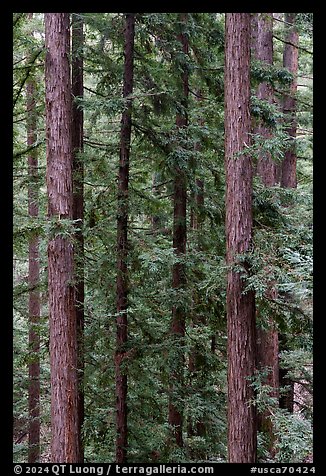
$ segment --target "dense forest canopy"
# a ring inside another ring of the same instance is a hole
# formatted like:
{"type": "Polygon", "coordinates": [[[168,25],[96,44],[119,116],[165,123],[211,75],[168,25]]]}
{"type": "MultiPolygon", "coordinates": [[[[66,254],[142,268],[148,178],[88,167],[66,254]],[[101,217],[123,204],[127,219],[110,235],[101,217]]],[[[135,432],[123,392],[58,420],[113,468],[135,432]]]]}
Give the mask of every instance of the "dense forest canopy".
{"type": "Polygon", "coordinates": [[[13,35],[14,321],[14,462],[108,462],[127,463],[192,462],[257,462],[301,463],[313,461],[312,446],[312,156],[313,17],[311,13],[14,13],[13,35]]]}

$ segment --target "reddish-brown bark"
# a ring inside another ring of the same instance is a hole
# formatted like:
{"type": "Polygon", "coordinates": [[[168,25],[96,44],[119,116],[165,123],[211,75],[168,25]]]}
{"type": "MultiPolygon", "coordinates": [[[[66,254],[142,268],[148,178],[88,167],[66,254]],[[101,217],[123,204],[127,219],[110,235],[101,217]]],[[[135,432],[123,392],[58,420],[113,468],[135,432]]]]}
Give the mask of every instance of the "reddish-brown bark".
{"type": "MultiPolygon", "coordinates": [[[[173,439],[176,444],[181,447],[183,446],[183,438],[182,434],[183,426],[183,412],[178,401],[178,389],[182,388],[183,381],[184,359],[184,353],[181,351],[185,334],[185,311],[182,305],[178,304],[174,304],[172,310],[171,335],[176,341],[174,369],[171,373],[170,380],[170,392],[168,421],[170,425],[173,439]]],[[[175,254],[180,257],[184,256],[186,252],[187,231],[186,226],[187,179],[184,172],[181,168],[177,166],[175,172],[173,203],[174,207],[173,226],[173,246],[175,254]]],[[[176,124],[178,128],[185,128],[189,122],[186,114],[188,93],[188,73],[185,69],[181,74],[182,88],[182,101],[183,111],[176,114],[176,124]]],[[[186,280],[186,271],[184,263],[179,262],[173,265],[172,276],[172,287],[177,290],[185,288],[186,280]]],[[[188,55],[188,40],[186,35],[182,31],[177,36],[181,44],[184,53],[188,55]]],[[[181,25],[187,22],[187,13],[179,13],[179,18],[181,25]]]]}
{"type": "MultiPolygon", "coordinates": [[[[296,18],[296,13],[285,13],[286,28],[286,33],[283,57],[283,66],[289,70],[294,76],[290,86],[288,92],[284,97],[283,104],[283,112],[285,115],[285,121],[288,122],[288,127],[286,130],[292,142],[290,147],[286,152],[282,163],[281,180],[281,186],[285,188],[297,188],[297,159],[295,142],[297,129],[296,110],[296,103],[298,64],[298,52],[299,38],[297,29],[295,24],[296,18]]],[[[288,391],[280,397],[280,407],[286,409],[292,413],[293,411],[294,383],[288,378],[286,369],[280,369],[279,378],[281,387],[288,387],[288,391]]],[[[282,350],[287,350],[287,340],[286,335],[280,335],[280,341],[282,344],[282,350]]]]}
{"type": "Polygon", "coordinates": [[[69,56],[70,46],[69,13],[45,13],[45,41],[47,50],[45,63],[47,166],[48,218],[56,222],[56,230],[48,245],[48,280],[50,339],[51,396],[51,461],[55,463],[74,463],[79,462],[78,414],[77,333],[74,282],[74,250],[70,239],[62,236],[58,232],[62,226],[60,222],[63,219],[73,220],[72,146],[71,123],[72,113],[69,56]]]}
{"type": "MultiPolygon", "coordinates": [[[[256,59],[267,64],[272,65],[273,63],[273,13],[257,13],[256,47],[254,48],[256,59]]],[[[278,165],[273,159],[269,151],[261,151],[258,159],[257,168],[257,173],[262,179],[264,185],[269,186],[275,185],[277,181],[277,169],[278,165]]],[[[272,85],[266,81],[259,84],[257,91],[257,97],[262,100],[267,101],[272,104],[274,97],[274,93],[272,85]]],[[[267,140],[271,139],[273,134],[270,128],[261,121],[256,128],[255,132],[267,140]]]]}
{"type": "Polygon", "coordinates": [[[84,166],[79,154],[83,151],[83,109],[77,106],[75,98],[83,98],[83,58],[82,51],[84,39],[83,36],[83,21],[79,13],[74,13],[72,20],[72,94],[73,98],[72,109],[72,142],[73,164],[73,217],[76,221],[76,247],[75,258],[76,262],[75,289],[78,349],[78,436],[80,439],[79,445],[80,451],[79,462],[83,462],[84,458],[82,440],[82,429],[84,418],[84,347],[83,343],[84,337],[84,239],[82,230],[84,218],[84,166]]]}
{"type": "MultiPolygon", "coordinates": [[[[269,369],[264,383],[272,388],[270,395],[273,397],[278,398],[279,394],[279,372],[278,357],[279,349],[278,332],[273,329],[266,331],[258,327],[257,332],[257,366],[260,370],[269,369]]],[[[266,412],[259,420],[261,429],[265,429],[271,433],[273,430],[269,417],[269,412],[266,412]]]]}
{"type": "MultiPolygon", "coordinates": [[[[117,315],[116,324],[117,324],[115,364],[116,372],[116,429],[117,433],[116,442],[116,463],[121,464],[126,462],[127,454],[128,433],[127,428],[127,375],[124,366],[126,354],[126,347],[128,336],[127,327],[128,323],[127,314],[128,305],[127,301],[128,293],[128,269],[127,265],[128,249],[127,233],[128,229],[128,199],[129,165],[131,130],[131,124],[132,102],[130,98],[127,102],[127,107],[122,115],[120,138],[120,156],[118,182],[117,240],[117,280],[116,293],[117,315]]],[[[125,61],[124,68],[123,91],[123,97],[126,98],[132,93],[133,87],[134,36],[135,34],[135,14],[127,13],[125,19],[124,42],[125,40],[124,53],[125,61]]]]}
{"type": "Polygon", "coordinates": [[[227,261],[229,268],[227,280],[228,362],[228,456],[229,462],[244,463],[253,463],[256,459],[256,409],[250,403],[254,395],[249,379],[255,373],[255,305],[253,292],[244,292],[245,283],[239,272],[232,269],[237,260],[237,255],[249,251],[252,243],[252,158],[246,154],[246,146],[250,145],[251,122],[249,109],[250,93],[250,13],[226,13],[225,54],[225,155],[226,177],[226,231],[227,261]]]}
{"type": "Polygon", "coordinates": [[[285,119],[289,124],[287,132],[292,141],[290,148],[286,152],[282,163],[281,186],[285,188],[296,188],[297,184],[296,169],[296,163],[297,159],[295,143],[297,126],[296,115],[296,101],[295,97],[297,92],[298,55],[298,48],[292,45],[298,45],[299,41],[298,32],[295,25],[296,13],[285,13],[285,20],[289,25],[287,28],[286,41],[289,42],[284,44],[283,66],[289,70],[293,75],[294,77],[289,88],[288,94],[284,96],[283,111],[286,117],[285,119]]]}
{"type": "MultiPolygon", "coordinates": [[[[279,351],[278,347],[278,333],[273,322],[272,318],[269,319],[269,330],[265,330],[257,326],[257,366],[259,370],[269,369],[263,384],[269,385],[272,389],[271,396],[278,398],[279,379],[278,376],[279,369],[278,356],[279,351]]],[[[256,26],[255,33],[255,40],[253,43],[253,53],[257,59],[270,65],[273,64],[273,13],[258,13],[254,15],[253,21],[256,26]]],[[[272,158],[270,152],[262,152],[259,157],[256,172],[260,177],[265,186],[275,186],[278,178],[278,165],[272,158]]],[[[272,423],[270,419],[270,412],[267,411],[258,415],[258,430],[269,433],[270,447],[271,451],[273,451],[274,440],[272,423]]],[[[263,81],[257,88],[257,98],[273,103],[274,94],[272,85],[263,81]]],[[[268,140],[273,137],[273,131],[261,120],[254,131],[268,140]]],[[[272,282],[267,292],[271,299],[275,298],[272,282]]]]}
{"type": "MultiPolygon", "coordinates": [[[[38,289],[40,268],[39,263],[39,237],[32,237],[29,243],[29,284],[30,288],[29,297],[29,349],[32,355],[29,365],[29,389],[28,393],[29,399],[28,463],[35,463],[39,461],[40,455],[40,360],[39,356],[40,342],[39,332],[37,328],[40,318],[40,293],[38,289]]],[[[35,111],[35,99],[36,87],[35,80],[32,78],[28,81],[26,90],[27,106],[27,145],[31,146],[37,142],[37,117],[35,111]]],[[[38,188],[34,181],[37,175],[38,161],[36,148],[28,155],[28,173],[31,181],[28,187],[28,212],[30,217],[38,217],[39,212],[38,199],[38,188]]],[[[30,20],[33,16],[33,12],[28,14],[30,20]]]]}

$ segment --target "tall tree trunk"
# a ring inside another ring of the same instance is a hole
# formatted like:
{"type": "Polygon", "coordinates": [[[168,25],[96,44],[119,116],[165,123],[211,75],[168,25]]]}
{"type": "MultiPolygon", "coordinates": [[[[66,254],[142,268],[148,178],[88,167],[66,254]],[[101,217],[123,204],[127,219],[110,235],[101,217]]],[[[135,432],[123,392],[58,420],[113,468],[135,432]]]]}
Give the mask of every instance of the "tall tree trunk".
{"type": "MultiPolygon", "coordinates": [[[[184,355],[183,348],[185,332],[185,311],[183,306],[179,304],[174,304],[172,310],[171,336],[176,340],[173,352],[175,356],[174,367],[171,373],[168,421],[171,428],[172,436],[175,443],[182,448],[183,445],[183,412],[178,397],[183,384],[184,360],[184,355]]],[[[182,258],[186,252],[186,242],[187,238],[186,219],[187,183],[184,171],[177,165],[175,172],[173,201],[174,205],[173,228],[173,245],[174,251],[177,256],[182,258]]],[[[176,124],[179,129],[187,127],[188,121],[186,112],[187,108],[188,90],[188,72],[184,69],[181,74],[182,88],[182,104],[183,110],[176,115],[176,124]]],[[[183,290],[186,284],[186,271],[184,263],[179,262],[173,265],[172,276],[172,285],[175,290],[183,290]]],[[[183,30],[184,25],[187,23],[188,17],[186,13],[180,13],[179,17],[181,32],[178,36],[178,39],[181,43],[184,54],[188,54],[188,40],[183,30]]]]}
{"type": "MultiPolygon", "coordinates": [[[[278,398],[279,388],[279,370],[278,355],[279,351],[278,340],[278,333],[273,322],[272,318],[269,319],[269,330],[264,330],[257,326],[257,366],[259,370],[269,369],[263,383],[273,388],[271,396],[278,398]]],[[[257,20],[253,22],[257,25],[256,32],[256,39],[253,50],[256,59],[271,65],[273,64],[273,13],[259,13],[254,15],[257,20]]],[[[278,175],[277,170],[277,165],[268,151],[261,151],[258,160],[257,173],[261,178],[264,185],[268,187],[276,185],[278,175]]],[[[258,415],[258,430],[267,432],[270,441],[269,446],[272,453],[274,451],[275,438],[273,434],[273,427],[270,417],[270,412],[268,411],[258,415]]],[[[259,84],[257,91],[257,96],[259,99],[273,103],[274,92],[271,84],[264,82],[259,84]]],[[[255,133],[257,133],[268,140],[272,138],[273,134],[272,130],[261,120],[255,129],[255,133]]],[[[275,291],[273,287],[273,283],[270,283],[267,293],[269,298],[275,298],[275,291]]]]}
{"type": "MultiPolygon", "coordinates": [[[[117,314],[116,324],[117,326],[115,363],[116,367],[116,428],[117,432],[116,445],[116,462],[119,464],[125,463],[127,456],[127,376],[125,367],[126,347],[128,337],[127,328],[127,312],[128,306],[127,302],[128,290],[128,269],[127,265],[128,249],[127,235],[128,223],[128,193],[129,171],[129,159],[130,149],[132,101],[128,99],[126,108],[122,115],[120,139],[120,156],[118,186],[117,240],[117,283],[116,292],[117,314]]],[[[133,87],[134,38],[135,32],[135,14],[127,13],[125,17],[125,23],[124,38],[125,42],[124,51],[125,62],[124,67],[123,92],[123,97],[126,98],[132,93],[133,87]]]]}
{"type": "Polygon", "coordinates": [[[82,430],[84,419],[84,309],[84,240],[83,233],[84,209],[84,164],[79,154],[83,151],[83,109],[77,106],[75,98],[83,98],[83,57],[82,50],[84,41],[83,34],[83,21],[79,13],[74,13],[72,19],[72,94],[73,98],[72,109],[72,142],[73,164],[73,216],[74,220],[78,220],[76,224],[76,250],[75,254],[76,264],[75,285],[77,330],[78,348],[78,432],[80,453],[79,462],[84,462],[82,438],[82,430]]]}
{"type": "MultiPolygon", "coordinates": [[[[196,178],[195,185],[196,186],[193,195],[194,204],[190,211],[190,228],[197,233],[197,238],[196,247],[199,252],[202,248],[200,234],[203,226],[202,211],[204,204],[204,182],[202,179],[196,178]]],[[[189,371],[194,376],[204,372],[203,365],[204,357],[197,347],[195,346],[190,350],[189,361],[189,371]]],[[[198,297],[195,283],[195,285],[192,298],[194,309],[191,316],[191,324],[195,326],[206,326],[206,319],[204,315],[199,316],[196,309],[196,305],[198,304],[198,297]]],[[[206,422],[202,419],[193,424],[190,420],[188,428],[188,435],[204,436],[206,433],[206,422]]],[[[196,92],[196,100],[199,101],[203,100],[202,92],[198,89],[196,92]]],[[[196,388],[202,389],[206,382],[200,381],[196,383],[196,388]]],[[[201,151],[201,146],[200,142],[196,142],[194,150],[201,151]]],[[[202,117],[199,121],[200,126],[204,126],[204,120],[202,117]]]]}
{"type": "Polygon", "coordinates": [[[45,42],[47,51],[45,63],[47,162],[48,215],[55,228],[48,244],[48,279],[50,339],[51,395],[51,428],[52,432],[51,449],[51,461],[55,463],[74,463],[79,462],[78,416],[77,333],[74,282],[74,254],[73,245],[70,239],[60,234],[65,222],[73,219],[72,143],[71,127],[72,113],[69,58],[70,46],[69,13],[45,13],[45,42]]]}
{"type": "MultiPolygon", "coordinates": [[[[29,349],[32,354],[29,365],[29,387],[28,391],[29,401],[29,419],[28,462],[35,463],[39,461],[40,455],[40,359],[39,355],[40,343],[39,331],[37,327],[40,319],[40,293],[38,289],[40,268],[39,263],[39,237],[32,237],[29,243],[29,285],[30,289],[29,296],[29,349]]],[[[38,201],[38,187],[35,181],[37,177],[38,160],[36,148],[28,155],[28,172],[30,180],[28,188],[28,208],[29,216],[33,218],[38,217],[39,212],[38,201]]],[[[35,104],[36,82],[32,77],[28,82],[26,90],[27,104],[27,145],[31,146],[36,143],[37,137],[37,118],[35,109],[36,103],[35,104]]],[[[28,14],[29,19],[33,19],[33,13],[28,14]]]]}
{"type": "MultiPolygon", "coordinates": [[[[203,180],[196,178],[196,191],[194,195],[196,205],[196,209],[191,209],[190,226],[193,231],[199,233],[202,225],[202,219],[200,215],[199,210],[203,208],[204,202],[204,184],[203,180]]],[[[203,375],[204,370],[203,365],[205,358],[201,350],[196,345],[190,350],[189,361],[189,371],[194,377],[197,373],[197,379],[196,390],[204,388],[205,382],[202,376],[198,382],[199,374],[203,375]]],[[[203,328],[206,324],[206,318],[202,315],[198,315],[196,307],[199,303],[196,288],[194,288],[192,297],[194,309],[191,316],[191,325],[196,326],[200,326],[203,328]]],[[[188,435],[197,436],[205,436],[206,432],[206,424],[205,419],[199,419],[195,425],[190,421],[188,428],[188,435]]],[[[200,238],[199,238],[197,246],[198,251],[201,251],[200,238]]],[[[196,144],[196,148],[201,147],[196,144]]]]}
{"type": "Polygon", "coordinates": [[[228,453],[229,463],[252,463],[256,461],[256,409],[250,402],[255,396],[248,378],[255,374],[255,304],[253,292],[244,292],[245,283],[239,272],[232,269],[237,260],[237,255],[249,251],[252,244],[252,158],[245,154],[246,145],[250,145],[250,136],[251,128],[249,107],[250,95],[250,13],[226,13],[225,76],[225,155],[226,177],[226,234],[228,274],[227,281],[228,359],[228,453]]]}
{"type": "Polygon", "coordinates": [[[299,41],[298,32],[295,25],[296,13],[285,13],[285,19],[287,27],[286,38],[287,43],[284,44],[283,65],[293,74],[294,78],[290,85],[288,93],[284,96],[283,111],[289,124],[287,132],[291,140],[291,145],[286,152],[282,163],[281,186],[285,188],[296,188],[297,184],[296,169],[296,163],[297,159],[295,142],[297,125],[296,116],[296,102],[297,84],[298,62],[298,48],[292,45],[298,45],[299,41]]]}
{"type": "MultiPolygon", "coordinates": [[[[256,57],[258,60],[267,64],[272,65],[273,63],[273,13],[257,13],[257,20],[256,57]]],[[[269,151],[261,151],[258,160],[257,169],[257,173],[262,179],[265,186],[274,186],[277,181],[277,164],[273,159],[269,151]]],[[[267,82],[263,82],[259,84],[257,91],[257,97],[262,100],[267,101],[272,104],[273,103],[274,95],[273,86],[267,82]]],[[[260,121],[260,123],[255,132],[267,140],[271,139],[273,135],[272,130],[260,121]]]]}
{"type": "MultiPolygon", "coordinates": [[[[283,65],[292,73],[294,77],[289,88],[288,93],[284,96],[283,105],[283,112],[288,123],[287,132],[291,141],[290,147],[286,152],[282,163],[281,184],[283,188],[297,188],[297,167],[296,144],[295,144],[297,125],[296,116],[296,101],[297,85],[298,63],[298,49],[299,39],[298,32],[295,25],[296,17],[296,13],[285,13],[286,28],[286,42],[284,46],[283,65]]],[[[280,397],[280,407],[286,409],[292,413],[293,409],[294,383],[286,376],[287,372],[285,369],[280,369],[279,377],[281,387],[289,387],[288,391],[280,397]]],[[[281,335],[280,340],[283,351],[288,348],[286,335],[281,335]]]]}

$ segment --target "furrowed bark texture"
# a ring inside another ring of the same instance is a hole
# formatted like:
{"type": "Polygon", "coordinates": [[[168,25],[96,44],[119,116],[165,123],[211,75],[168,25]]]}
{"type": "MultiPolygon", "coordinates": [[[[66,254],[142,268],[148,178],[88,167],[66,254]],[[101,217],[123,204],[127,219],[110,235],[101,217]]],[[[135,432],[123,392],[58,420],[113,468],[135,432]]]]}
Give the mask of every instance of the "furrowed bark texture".
{"type": "MultiPolygon", "coordinates": [[[[273,13],[257,13],[257,20],[256,54],[256,59],[267,64],[272,65],[273,63],[273,13]]],[[[266,151],[262,151],[258,158],[257,169],[257,174],[261,176],[264,185],[268,186],[272,186],[276,184],[278,175],[278,165],[272,158],[270,152],[266,151]]],[[[273,103],[274,93],[272,85],[266,81],[259,84],[257,91],[257,97],[262,100],[267,101],[272,104],[273,103]]],[[[261,120],[255,131],[258,134],[267,140],[271,139],[273,135],[271,129],[266,125],[261,120]]]]}
{"type": "MultiPolygon", "coordinates": [[[[279,374],[278,357],[279,349],[278,332],[274,329],[267,331],[257,328],[257,367],[261,370],[268,368],[269,370],[264,383],[273,389],[270,394],[273,397],[278,398],[279,394],[279,374]]],[[[260,429],[265,429],[271,433],[273,430],[272,425],[269,419],[269,412],[265,412],[259,420],[260,429]]]]}
{"type": "Polygon", "coordinates": [[[84,239],[82,230],[84,218],[84,189],[83,185],[84,177],[84,169],[83,160],[78,156],[83,150],[83,109],[77,106],[74,97],[83,98],[83,55],[82,50],[84,41],[83,32],[83,21],[79,13],[74,13],[72,21],[72,94],[73,98],[72,109],[72,142],[73,164],[73,216],[74,220],[78,220],[76,227],[76,246],[75,259],[76,263],[75,288],[76,310],[78,349],[78,436],[80,439],[79,445],[80,451],[79,462],[83,462],[84,458],[82,440],[82,430],[84,419],[84,347],[83,343],[84,339],[84,239]]]}
{"type": "Polygon", "coordinates": [[[251,41],[250,45],[251,49],[251,56],[256,59],[257,59],[257,48],[258,28],[258,13],[251,13],[251,27],[250,25],[251,31],[251,41]]]}
{"type": "Polygon", "coordinates": [[[282,163],[281,186],[285,188],[296,188],[297,184],[296,169],[296,163],[297,159],[295,142],[297,126],[296,115],[296,101],[295,96],[297,92],[298,55],[298,48],[291,45],[298,45],[299,41],[298,31],[295,26],[296,13],[285,13],[285,21],[291,25],[287,27],[286,41],[289,42],[284,45],[283,66],[289,70],[295,76],[290,86],[288,93],[284,98],[283,111],[286,116],[286,121],[289,122],[289,127],[287,128],[287,132],[292,141],[291,147],[286,152],[282,163]]]}
{"type": "Polygon", "coordinates": [[[253,463],[256,459],[256,414],[254,406],[249,404],[254,396],[248,377],[254,376],[255,366],[255,310],[254,295],[251,291],[243,294],[245,284],[239,273],[231,269],[236,262],[236,255],[250,250],[252,235],[252,167],[251,158],[245,154],[246,145],[250,145],[250,132],[251,128],[249,107],[250,91],[250,13],[226,13],[225,80],[225,140],[226,190],[226,226],[227,262],[230,267],[227,279],[228,361],[228,454],[229,462],[242,463],[253,463]]]}
{"type": "MultiPolygon", "coordinates": [[[[48,244],[48,279],[50,338],[51,393],[51,428],[52,432],[51,447],[51,461],[55,463],[79,463],[78,413],[77,336],[75,297],[73,281],[74,275],[74,261],[73,246],[70,240],[55,232],[48,244]]],[[[60,228],[60,219],[73,219],[72,147],[71,120],[72,115],[69,57],[70,38],[69,25],[69,13],[45,13],[45,33],[47,53],[45,63],[46,95],[47,178],[48,204],[48,214],[50,219],[57,219],[57,228],[60,228]]]]}
{"type": "MultiPolygon", "coordinates": [[[[182,434],[183,426],[183,412],[178,402],[178,395],[183,384],[184,356],[182,349],[185,333],[185,311],[182,304],[175,304],[172,309],[171,335],[175,340],[175,357],[174,368],[171,373],[170,382],[170,393],[168,415],[168,421],[170,425],[173,439],[176,445],[182,447],[183,445],[183,438],[182,434]]],[[[174,182],[174,192],[173,201],[174,205],[173,228],[173,246],[175,254],[180,257],[184,256],[186,252],[186,243],[187,239],[186,220],[187,184],[185,173],[181,168],[177,166],[174,182]]],[[[182,87],[182,105],[184,110],[176,115],[176,124],[178,128],[185,128],[188,123],[186,112],[188,93],[188,75],[187,71],[183,71],[181,75],[182,87]]],[[[174,290],[184,289],[186,282],[186,271],[184,263],[177,263],[173,265],[172,276],[172,286],[174,290]]],[[[185,33],[183,31],[177,36],[182,46],[183,53],[188,55],[188,40],[185,33]]],[[[182,29],[187,21],[187,13],[179,13],[179,19],[182,29]]]]}
{"type": "MultiPolygon", "coordinates": [[[[278,356],[279,352],[278,339],[278,333],[273,322],[272,318],[270,318],[268,331],[257,326],[257,366],[260,371],[269,369],[263,384],[272,387],[271,396],[277,398],[279,391],[279,379],[278,375],[279,369],[278,356]]],[[[256,40],[253,46],[253,51],[256,58],[262,62],[273,65],[273,13],[258,13],[253,15],[255,15],[257,28],[256,29],[256,40]]],[[[278,164],[272,158],[270,152],[262,152],[259,157],[256,172],[261,178],[264,185],[268,187],[276,185],[278,177],[278,164]]],[[[258,429],[267,433],[269,437],[269,448],[273,454],[275,439],[269,410],[262,414],[258,414],[258,429]]],[[[274,92],[271,84],[264,82],[259,84],[257,91],[257,96],[259,99],[273,103],[274,92]]],[[[261,120],[254,132],[259,134],[268,140],[272,138],[273,134],[272,130],[261,120]]],[[[268,298],[272,299],[276,297],[272,282],[267,292],[268,298]]]]}
{"type": "MultiPolygon", "coordinates": [[[[37,328],[40,318],[40,293],[38,289],[40,268],[39,263],[39,237],[32,237],[29,243],[29,285],[30,289],[29,296],[29,349],[32,355],[29,365],[29,385],[28,394],[29,404],[28,459],[28,463],[35,463],[39,461],[40,455],[40,360],[39,356],[40,344],[40,338],[37,328]]],[[[31,181],[28,187],[28,212],[30,217],[38,217],[39,213],[38,198],[38,188],[34,181],[37,176],[38,159],[36,148],[28,155],[28,174],[31,181]]],[[[37,119],[35,111],[35,101],[36,85],[34,79],[30,79],[27,84],[26,90],[27,104],[27,145],[31,146],[37,142],[37,119]]],[[[33,19],[33,13],[29,13],[28,18],[33,19]]]]}
{"type": "MultiPolygon", "coordinates": [[[[127,430],[127,375],[124,367],[124,363],[126,356],[126,346],[128,337],[127,328],[127,307],[128,285],[128,270],[127,266],[128,248],[127,238],[128,218],[128,193],[129,171],[129,162],[131,131],[131,125],[132,101],[128,100],[127,107],[122,116],[121,124],[120,147],[120,155],[118,185],[117,237],[117,282],[116,293],[117,313],[116,326],[117,324],[115,367],[116,369],[116,429],[117,433],[116,444],[116,462],[119,464],[126,462],[128,437],[127,430]]],[[[133,87],[134,36],[135,34],[135,15],[128,13],[125,18],[124,41],[125,39],[124,55],[125,59],[124,70],[123,97],[126,98],[132,93],[133,87]]]]}

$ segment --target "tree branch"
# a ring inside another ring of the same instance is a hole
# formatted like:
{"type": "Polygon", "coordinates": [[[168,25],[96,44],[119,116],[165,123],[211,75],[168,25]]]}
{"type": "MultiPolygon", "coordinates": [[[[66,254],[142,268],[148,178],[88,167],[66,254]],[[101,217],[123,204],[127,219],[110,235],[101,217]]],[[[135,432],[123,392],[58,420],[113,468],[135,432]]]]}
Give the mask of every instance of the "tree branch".
{"type": "Polygon", "coordinates": [[[17,152],[13,154],[13,157],[14,159],[21,156],[26,154],[32,150],[36,148],[40,145],[45,142],[45,138],[44,140],[39,141],[28,147],[22,151],[17,152]]]}
{"type": "Polygon", "coordinates": [[[278,40],[286,44],[288,44],[296,48],[306,52],[307,53],[311,55],[314,53],[301,46],[295,44],[287,40],[285,40],[279,37],[274,34],[273,33],[273,37],[278,40]]]}
{"type": "Polygon", "coordinates": [[[13,104],[13,109],[15,109],[16,104],[18,100],[22,90],[25,84],[28,79],[32,68],[36,60],[43,51],[45,48],[44,44],[34,55],[34,57],[32,57],[30,62],[29,65],[26,66],[27,70],[26,74],[15,97],[13,104]]]}

